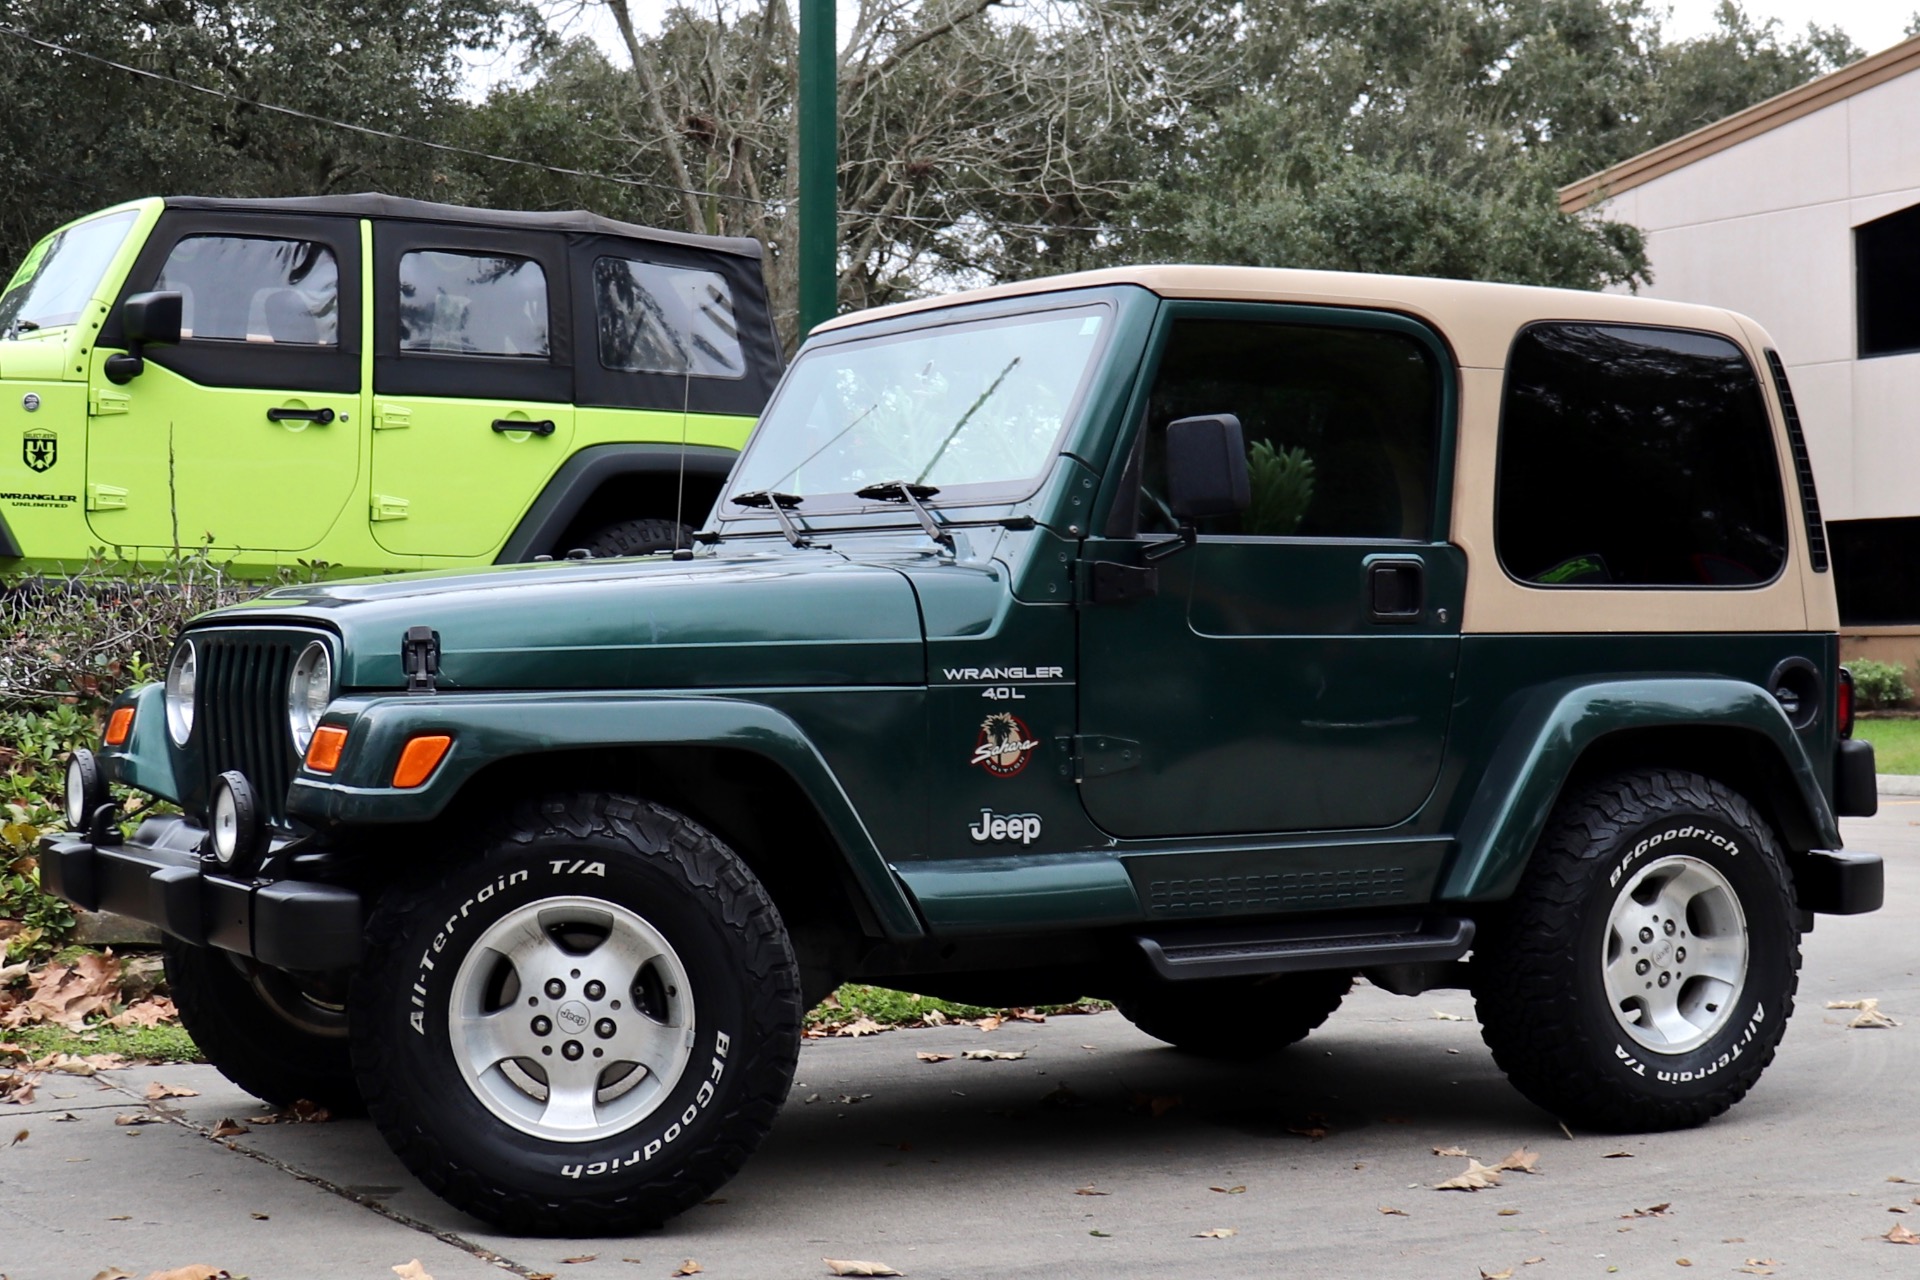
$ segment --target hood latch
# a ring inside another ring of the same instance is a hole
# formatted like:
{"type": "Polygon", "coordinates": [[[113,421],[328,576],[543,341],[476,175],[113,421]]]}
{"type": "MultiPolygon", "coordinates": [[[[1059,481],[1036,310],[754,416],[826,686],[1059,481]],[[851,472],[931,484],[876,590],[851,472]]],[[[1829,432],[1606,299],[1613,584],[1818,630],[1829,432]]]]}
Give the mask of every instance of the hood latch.
{"type": "Polygon", "coordinates": [[[426,626],[413,626],[406,631],[401,648],[402,664],[407,683],[405,691],[409,694],[432,694],[436,692],[440,657],[440,638],[436,630],[426,626]]]}

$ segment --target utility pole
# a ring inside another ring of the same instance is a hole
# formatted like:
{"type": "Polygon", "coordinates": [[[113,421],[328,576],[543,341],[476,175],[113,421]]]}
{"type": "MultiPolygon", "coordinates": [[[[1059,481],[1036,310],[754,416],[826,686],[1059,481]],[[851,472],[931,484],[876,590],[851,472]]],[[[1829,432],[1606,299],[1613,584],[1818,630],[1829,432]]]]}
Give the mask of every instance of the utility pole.
{"type": "Polygon", "coordinates": [[[833,317],[837,309],[837,42],[835,0],[800,0],[799,53],[798,329],[802,338],[819,324],[833,317]]]}

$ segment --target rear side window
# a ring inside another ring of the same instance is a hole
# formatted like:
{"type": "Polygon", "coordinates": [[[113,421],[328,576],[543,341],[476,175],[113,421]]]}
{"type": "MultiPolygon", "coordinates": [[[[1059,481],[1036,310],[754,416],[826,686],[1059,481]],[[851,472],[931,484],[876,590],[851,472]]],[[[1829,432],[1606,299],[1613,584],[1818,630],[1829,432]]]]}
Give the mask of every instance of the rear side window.
{"type": "Polygon", "coordinates": [[[1142,532],[1171,532],[1176,525],[1165,499],[1165,434],[1168,423],[1189,416],[1229,412],[1239,417],[1248,453],[1252,506],[1239,515],[1200,522],[1200,532],[1220,535],[1425,540],[1432,532],[1436,440],[1440,421],[1440,378],[1433,358],[1424,346],[1405,334],[1372,329],[1224,320],[1178,320],[1171,332],[1150,398],[1144,445],[1139,526],[1142,532]]]}
{"type": "Polygon", "coordinates": [[[1508,573],[1531,584],[1574,586],[1742,587],[1775,579],[1786,559],[1786,517],[1774,440],[1759,382],[1743,351],[1723,337],[1688,331],[1629,326],[1554,323],[1530,326],[1517,339],[1510,359],[1500,440],[1495,546],[1508,573]]]}
{"type": "Polygon", "coordinates": [[[399,261],[399,347],[402,352],[548,359],[549,353],[549,309],[547,277],[538,263],[522,257],[469,254],[434,250],[404,253],[399,261]]]}
{"type": "Polygon", "coordinates": [[[615,372],[682,374],[710,378],[741,378],[746,371],[730,290],[720,274],[623,258],[599,257],[594,262],[593,277],[599,357],[602,367],[615,372]]]}
{"type": "Polygon", "coordinates": [[[335,257],[329,248],[312,241],[243,236],[199,235],[185,237],[172,249],[153,286],[156,291],[178,291],[182,296],[182,338],[332,347],[339,343],[339,273],[335,257]]]}

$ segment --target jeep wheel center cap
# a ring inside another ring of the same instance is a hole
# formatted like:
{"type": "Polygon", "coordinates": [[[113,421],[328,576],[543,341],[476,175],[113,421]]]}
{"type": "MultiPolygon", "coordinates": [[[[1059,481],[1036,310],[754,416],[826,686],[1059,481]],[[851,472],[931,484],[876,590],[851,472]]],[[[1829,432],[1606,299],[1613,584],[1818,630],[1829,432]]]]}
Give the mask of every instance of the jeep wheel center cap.
{"type": "Polygon", "coordinates": [[[557,1011],[557,1022],[562,1031],[570,1035],[580,1035],[586,1031],[590,1022],[590,1014],[585,1005],[579,1001],[568,1001],[560,1006],[557,1011]]]}

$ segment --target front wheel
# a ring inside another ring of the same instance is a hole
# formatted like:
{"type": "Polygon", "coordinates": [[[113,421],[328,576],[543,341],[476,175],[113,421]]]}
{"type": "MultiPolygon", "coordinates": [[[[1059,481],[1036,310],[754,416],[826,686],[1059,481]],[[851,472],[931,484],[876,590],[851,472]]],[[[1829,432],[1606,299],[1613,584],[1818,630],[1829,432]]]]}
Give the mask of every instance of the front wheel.
{"type": "Polygon", "coordinates": [[[203,1054],[230,1081],[267,1103],[284,1107],[304,1099],[340,1114],[358,1114],[362,1107],[351,1069],[344,987],[314,976],[303,980],[218,948],[191,945],[169,936],[163,938],[163,958],[168,987],[186,1031],[203,1054]]]}
{"type": "Polygon", "coordinates": [[[671,810],[614,795],[563,796],[524,807],[481,844],[474,857],[421,888],[387,894],[369,922],[370,953],[354,989],[354,1059],[370,1113],[393,1149],[430,1188],[457,1207],[517,1232],[605,1234],[651,1227],[712,1194],[761,1142],[792,1081],[801,1017],[797,964],[776,909],[747,867],[709,832],[671,810]]]}
{"type": "Polygon", "coordinates": [[[1476,944],[1471,974],[1485,1041],[1517,1089],[1558,1118],[1607,1131],[1650,1131],[1695,1125],[1722,1113],[1745,1095],[1771,1061],[1792,1009],[1800,957],[1789,881],[1771,829],[1746,800],[1718,782],[1676,770],[1642,770],[1602,781],[1560,803],[1506,914],[1488,924],[1476,944]]]}

